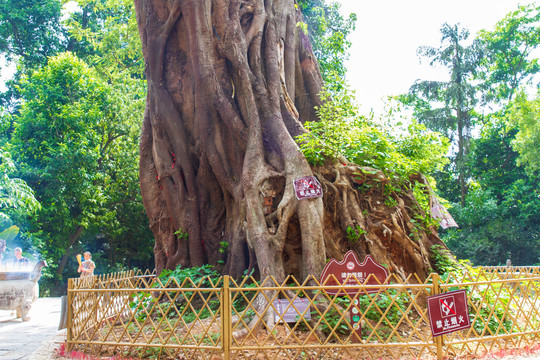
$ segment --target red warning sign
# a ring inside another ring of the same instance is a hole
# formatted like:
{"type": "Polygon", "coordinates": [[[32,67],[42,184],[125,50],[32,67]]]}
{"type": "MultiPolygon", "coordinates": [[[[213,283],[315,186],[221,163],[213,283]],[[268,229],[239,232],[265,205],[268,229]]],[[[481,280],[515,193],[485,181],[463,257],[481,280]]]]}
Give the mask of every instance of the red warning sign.
{"type": "Polygon", "coordinates": [[[433,336],[437,336],[465,329],[471,327],[468,310],[466,290],[465,289],[427,297],[428,309],[428,315],[433,336]]]}
{"type": "Polygon", "coordinates": [[[298,200],[308,199],[322,197],[323,194],[321,185],[315,176],[306,176],[295,180],[293,182],[295,193],[298,200]]]}

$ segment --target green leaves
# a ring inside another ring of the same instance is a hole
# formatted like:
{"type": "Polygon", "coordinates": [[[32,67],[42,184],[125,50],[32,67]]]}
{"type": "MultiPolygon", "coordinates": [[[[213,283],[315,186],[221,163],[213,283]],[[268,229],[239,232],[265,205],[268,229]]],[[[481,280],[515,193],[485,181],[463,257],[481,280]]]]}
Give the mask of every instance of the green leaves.
{"type": "Polygon", "coordinates": [[[332,161],[343,155],[347,160],[362,166],[367,166],[381,170],[389,177],[393,176],[407,178],[411,174],[420,172],[428,174],[441,167],[447,162],[445,155],[448,148],[448,141],[439,134],[428,131],[425,126],[413,122],[406,128],[401,125],[396,125],[392,119],[371,119],[361,116],[350,92],[344,90],[331,96],[327,90],[321,96],[325,102],[323,106],[317,109],[320,121],[307,123],[304,126],[310,131],[296,138],[301,150],[311,165],[320,166],[326,161],[332,161]]]}
{"type": "Polygon", "coordinates": [[[82,241],[94,244],[93,254],[98,249],[110,251],[111,258],[115,259],[117,249],[122,248],[122,257],[150,258],[151,254],[147,251],[137,254],[150,243],[146,220],[139,193],[137,168],[138,154],[138,139],[144,104],[144,87],[136,87],[137,82],[127,81],[112,85],[102,79],[97,72],[71,53],[63,53],[50,59],[47,66],[23,79],[20,91],[23,100],[19,115],[15,119],[15,128],[9,146],[10,152],[16,156],[22,176],[35,191],[43,206],[33,224],[33,231],[45,239],[40,244],[42,254],[58,264],[58,256],[68,253],[82,241]]]}
{"type": "Polygon", "coordinates": [[[297,2],[300,5],[305,21],[299,25],[301,29],[304,33],[308,33],[310,41],[319,64],[323,78],[328,85],[340,85],[340,83],[334,83],[334,78],[345,79],[346,70],[343,62],[348,59],[348,50],[351,45],[349,38],[350,33],[354,30],[357,18],[355,14],[350,14],[348,18],[344,18],[340,13],[340,4],[337,2],[328,2],[324,0],[301,0],[297,2]]]}
{"type": "Polygon", "coordinates": [[[133,0],[77,0],[79,7],[66,22],[70,35],[79,42],[80,48],[79,52],[88,63],[93,65],[104,78],[115,79],[121,78],[128,79],[125,75],[140,79],[144,78],[144,63],[142,55],[142,48],[138,31],[133,0]]]}
{"type": "Polygon", "coordinates": [[[54,55],[63,45],[65,37],[60,23],[62,2],[58,0],[1,0],[0,5],[0,55],[5,56],[7,60],[21,59],[24,65],[30,68],[35,68],[45,63],[48,56],[54,55]]]}
{"type": "Polygon", "coordinates": [[[18,227],[13,225],[6,229],[1,232],[0,233],[0,239],[2,239],[6,241],[6,243],[11,241],[12,240],[17,236],[19,232],[19,228],[18,227]]]}
{"type": "Polygon", "coordinates": [[[449,229],[443,232],[442,237],[445,242],[459,258],[468,258],[476,264],[489,265],[496,265],[505,264],[507,259],[511,259],[514,265],[530,265],[537,264],[540,254],[540,200],[535,192],[535,186],[526,179],[520,179],[508,186],[502,195],[502,201],[498,201],[489,190],[485,190],[477,186],[472,187],[467,196],[465,205],[456,204],[452,207],[451,212],[456,221],[460,225],[460,229],[449,229]]]}
{"type": "Polygon", "coordinates": [[[17,213],[34,212],[40,209],[40,204],[35,198],[33,190],[21,179],[12,177],[16,170],[15,166],[8,152],[0,148],[0,221],[9,219],[11,214],[17,213]]]}
{"type": "Polygon", "coordinates": [[[512,147],[519,153],[518,164],[524,165],[531,175],[540,172],[540,124],[539,120],[540,116],[540,97],[538,94],[532,100],[528,100],[524,92],[518,94],[515,100],[511,105],[507,120],[512,125],[519,129],[512,143],[512,147]]]}
{"type": "Polygon", "coordinates": [[[534,52],[540,44],[540,8],[533,4],[524,6],[519,6],[517,10],[510,13],[503,19],[496,24],[494,30],[490,31],[483,30],[478,33],[483,55],[478,76],[484,83],[483,86],[486,91],[486,101],[511,100],[520,86],[533,78],[540,70],[538,59],[534,52]]]}

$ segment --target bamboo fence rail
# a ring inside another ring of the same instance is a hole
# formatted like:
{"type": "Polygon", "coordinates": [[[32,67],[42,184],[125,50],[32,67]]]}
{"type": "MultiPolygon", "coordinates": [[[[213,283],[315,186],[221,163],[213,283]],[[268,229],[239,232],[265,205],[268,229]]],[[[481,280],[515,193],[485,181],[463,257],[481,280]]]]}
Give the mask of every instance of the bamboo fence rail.
{"type": "Polygon", "coordinates": [[[271,277],[260,282],[248,276],[239,283],[229,277],[176,280],[172,278],[165,282],[150,273],[126,272],[84,279],[70,279],[68,286],[68,323],[67,342],[69,351],[77,350],[94,355],[170,359],[397,359],[458,357],[475,356],[504,349],[531,347],[538,343],[540,331],[539,269],[535,267],[488,267],[484,268],[469,268],[443,276],[432,274],[423,282],[413,275],[403,281],[392,274],[383,284],[369,286],[358,283],[356,295],[348,295],[343,286],[327,286],[311,276],[301,283],[291,276],[281,282],[271,277]],[[466,288],[471,328],[432,338],[426,304],[428,296],[466,288]],[[341,289],[339,295],[330,295],[324,290],[341,289]]]}

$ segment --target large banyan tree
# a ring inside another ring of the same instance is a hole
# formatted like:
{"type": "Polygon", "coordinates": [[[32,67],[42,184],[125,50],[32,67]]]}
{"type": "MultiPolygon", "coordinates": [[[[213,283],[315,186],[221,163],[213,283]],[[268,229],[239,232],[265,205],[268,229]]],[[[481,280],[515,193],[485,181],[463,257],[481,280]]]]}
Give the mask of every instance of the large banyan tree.
{"type": "Polygon", "coordinates": [[[144,203],[155,238],[156,271],[167,268],[199,266],[209,263],[221,267],[223,272],[238,278],[253,269],[262,277],[272,275],[279,279],[291,274],[301,279],[309,275],[320,276],[328,258],[341,259],[347,250],[353,249],[361,260],[367,253],[402,277],[416,272],[422,279],[433,266],[430,257],[431,246],[442,243],[432,227],[421,229],[411,222],[415,211],[421,211],[411,190],[394,194],[395,204],[390,207],[385,204],[382,185],[387,181],[382,172],[358,166],[343,158],[326,162],[324,166],[310,166],[294,139],[307,131],[303,125],[307,121],[317,121],[316,107],[321,105],[322,78],[308,38],[297,24],[303,20],[294,0],[135,0],[137,19],[144,52],[148,90],[140,148],[140,183],[144,203]],[[321,183],[324,194],[322,198],[298,200],[293,189],[294,180],[313,174],[321,183]],[[360,191],[358,174],[364,184],[372,184],[369,191],[360,191]],[[352,242],[346,233],[353,228],[358,240],[352,242]]]}

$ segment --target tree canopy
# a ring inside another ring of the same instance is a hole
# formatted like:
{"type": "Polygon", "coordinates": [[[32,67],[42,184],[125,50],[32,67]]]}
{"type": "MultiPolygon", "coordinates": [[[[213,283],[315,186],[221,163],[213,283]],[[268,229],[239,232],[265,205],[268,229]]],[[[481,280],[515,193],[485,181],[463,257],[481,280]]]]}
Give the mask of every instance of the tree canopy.
{"type": "Polygon", "coordinates": [[[540,69],[538,58],[533,55],[535,50],[540,46],[540,8],[532,4],[525,6],[520,6],[496,24],[494,29],[490,31],[484,30],[480,31],[478,37],[479,43],[482,48],[482,57],[478,71],[478,78],[482,80],[482,84],[485,90],[484,97],[485,101],[511,100],[520,86],[531,82],[540,69]]]}
{"type": "Polygon", "coordinates": [[[65,39],[63,29],[60,25],[62,2],[53,0],[1,0],[0,5],[0,53],[9,61],[20,59],[21,64],[31,68],[35,68],[45,63],[47,57],[53,55],[63,47],[65,39]]]}

